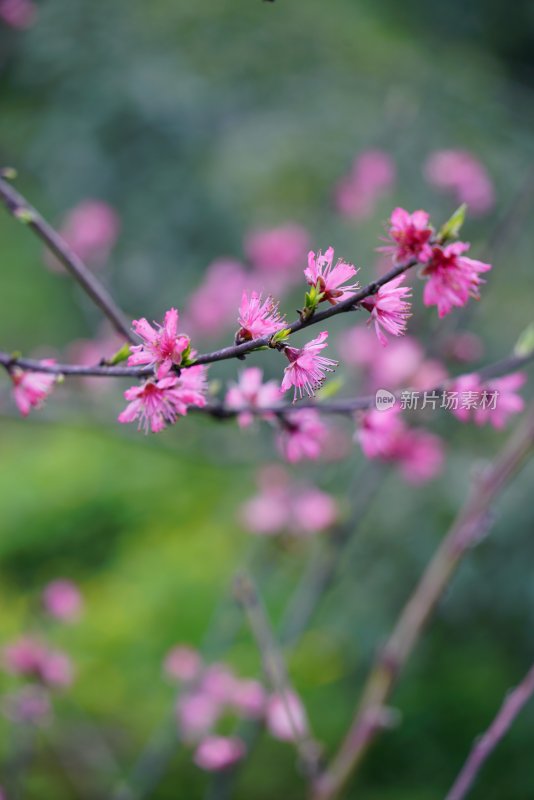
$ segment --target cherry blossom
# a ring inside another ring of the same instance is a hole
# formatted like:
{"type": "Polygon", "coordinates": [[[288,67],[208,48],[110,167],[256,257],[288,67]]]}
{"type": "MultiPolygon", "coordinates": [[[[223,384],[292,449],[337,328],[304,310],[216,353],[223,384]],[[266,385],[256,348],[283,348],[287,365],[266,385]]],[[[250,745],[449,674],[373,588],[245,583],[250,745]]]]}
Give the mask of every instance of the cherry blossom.
{"type": "MultiPolygon", "coordinates": [[[[31,372],[15,367],[9,371],[13,386],[13,396],[16,404],[22,416],[27,416],[32,408],[40,408],[44,400],[50,393],[57,379],[57,375],[50,373],[35,371],[31,372]]],[[[45,366],[52,366],[56,363],[54,359],[43,359],[41,363],[45,366]]]]}
{"type": "Polygon", "coordinates": [[[422,271],[422,275],[428,279],[424,288],[423,301],[426,306],[436,305],[440,318],[451,312],[454,307],[460,307],[465,305],[471,297],[479,300],[479,287],[482,282],[479,274],[491,270],[491,265],[462,255],[469,249],[470,245],[462,242],[455,242],[444,247],[437,245],[432,248],[432,256],[422,271]]]}
{"type": "MultiPolygon", "coordinates": [[[[254,419],[254,414],[246,410],[240,410],[249,408],[259,410],[277,405],[281,398],[280,386],[274,380],[263,383],[263,369],[255,367],[251,367],[244,370],[240,375],[237,383],[231,383],[226,395],[225,404],[229,409],[238,411],[238,424],[242,427],[247,427],[251,425],[254,419]]],[[[272,415],[266,413],[261,415],[263,419],[269,419],[272,415]]]]}
{"type": "Polygon", "coordinates": [[[315,287],[324,295],[321,301],[327,301],[332,305],[334,305],[347,297],[358,289],[358,283],[342,286],[357,274],[358,270],[351,264],[338,260],[334,265],[334,249],[330,246],[323,255],[321,251],[317,252],[310,251],[308,255],[308,267],[303,271],[309,285],[315,287]]]}
{"type": "Polygon", "coordinates": [[[293,741],[297,738],[307,734],[309,727],[305,709],[298,695],[292,691],[288,691],[283,694],[272,694],[268,700],[266,712],[266,721],[267,727],[272,736],[283,741],[293,741]]]}
{"type": "Polygon", "coordinates": [[[434,232],[433,228],[429,223],[429,214],[421,209],[411,213],[397,206],[391,214],[389,232],[389,236],[393,243],[379,249],[384,252],[390,253],[397,264],[412,258],[425,263],[431,256],[432,252],[430,242],[434,232]]]}
{"type": "Polygon", "coordinates": [[[140,345],[131,346],[131,354],[128,359],[128,364],[132,366],[145,365],[155,367],[158,380],[164,378],[174,366],[179,366],[182,361],[183,353],[190,347],[190,340],[188,336],[178,333],[179,313],[174,307],[165,313],[163,325],[155,324],[155,328],[144,318],[133,321],[133,328],[135,332],[144,342],[140,345]]]}
{"type": "Polygon", "coordinates": [[[403,286],[405,275],[401,274],[383,286],[374,294],[362,301],[361,305],[370,312],[371,316],[370,322],[374,323],[375,331],[379,342],[384,346],[388,344],[388,340],[382,329],[394,336],[399,336],[405,333],[408,318],[411,316],[409,303],[406,298],[411,296],[411,287],[403,286]]]}
{"type": "Polygon", "coordinates": [[[285,414],[280,431],[277,438],[277,444],[281,453],[288,462],[295,463],[305,459],[316,460],[320,457],[325,448],[329,435],[328,428],[321,420],[319,414],[314,409],[304,409],[298,412],[294,411],[285,414]]]}
{"type": "Polygon", "coordinates": [[[290,363],[284,370],[284,376],[281,386],[281,391],[285,392],[293,386],[294,390],[294,403],[298,397],[302,398],[305,393],[312,397],[316,390],[321,386],[325,378],[325,373],[334,371],[338,364],[335,360],[321,356],[320,353],[327,345],[328,332],[324,331],[301,348],[285,347],[283,351],[290,363]]]}
{"type": "Polygon", "coordinates": [[[270,335],[283,328],[285,321],[278,312],[278,304],[270,296],[262,301],[262,295],[254,291],[248,297],[247,292],[243,292],[238,319],[240,327],[236,335],[236,343],[244,342],[264,336],[270,335]]]}
{"type": "Polygon", "coordinates": [[[211,735],[202,740],[195,751],[194,758],[194,762],[201,768],[208,771],[220,771],[230,766],[243,758],[246,752],[246,747],[243,741],[237,737],[227,737],[211,735]]]}

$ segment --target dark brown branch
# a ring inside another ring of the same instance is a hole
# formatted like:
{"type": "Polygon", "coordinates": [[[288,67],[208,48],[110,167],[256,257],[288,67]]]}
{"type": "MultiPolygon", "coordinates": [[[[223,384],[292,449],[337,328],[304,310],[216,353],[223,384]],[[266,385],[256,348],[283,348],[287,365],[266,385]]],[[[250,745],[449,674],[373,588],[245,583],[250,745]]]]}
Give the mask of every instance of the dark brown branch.
{"type": "Polygon", "coordinates": [[[135,343],[130,327],[130,322],[100,282],[65,241],[24,197],[0,174],[0,197],[9,213],[25,223],[58,259],[81,286],[87,294],[111,322],[116,330],[130,342],[135,343]]]}

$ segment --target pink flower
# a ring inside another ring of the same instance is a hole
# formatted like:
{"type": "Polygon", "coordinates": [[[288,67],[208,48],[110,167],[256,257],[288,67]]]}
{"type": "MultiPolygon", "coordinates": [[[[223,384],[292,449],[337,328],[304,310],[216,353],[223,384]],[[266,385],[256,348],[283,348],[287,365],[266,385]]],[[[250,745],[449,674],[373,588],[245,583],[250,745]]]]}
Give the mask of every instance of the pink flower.
{"type": "Polygon", "coordinates": [[[469,248],[469,243],[455,242],[444,247],[435,245],[432,249],[432,257],[424,267],[422,275],[428,278],[423,295],[423,301],[426,306],[436,305],[438,309],[438,314],[440,318],[451,312],[453,308],[465,305],[471,297],[479,299],[479,285],[484,282],[478,275],[491,269],[491,265],[480,261],[469,258],[463,255],[469,248]]]}
{"type": "Polygon", "coordinates": [[[187,329],[193,329],[197,335],[208,337],[217,336],[233,325],[235,318],[235,309],[244,290],[249,282],[249,277],[242,263],[232,259],[224,258],[215,260],[207,269],[203,282],[200,286],[190,297],[186,309],[187,329]]]}
{"type": "Polygon", "coordinates": [[[359,272],[353,265],[339,260],[333,266],[334,249],[330,246],[324,255],[320,251],[316,254],[311,250],[308,255],[308,267],[303,271],[309,286],[317,286],[318,290],[324,294],[323,300],[335,305],[357,290],[359,284],[355,283],[348,286],[341,286],[353,277],[359,272]]]}
{"type": "Polygon", "coordinates": [[[284,469],[276,467],[270,467],[260,471],[260,492],[244,504],[241,510],[241,516],[244,524],[253,533],[264,535],[275,535],[285,531],[298,535],[314,533],[327,529],[336,521],[338,514],[337,502],[329,495],[312,486],[292,483],[284,469]]]}
{"type": "Polygon", "coordinates": [[[198,746],[194,755],[194,762],[202,769],[209,771],[220,771],[230,766],[240,760],[245,755],[246,749],[244,742],[240,739],[236,737],[226,737],[213,735],[205,738],[198,746]]]}
{"type": "MultiPolygon", "coordinates": [[[[255,366],[244,370],[241,374],[237,383],[231,383],[225,399],[227,408],[241,412],[238,415],[238,424],[242,427],[248,427],[253,421],[255,415],[246,409],[259,409],[275,406],[279,403],[281,396],[280,389],[276,381],[269,381],[262,384],[263,371],[255,366]]],[[[265,414],[261,415],[264,420],[273,415],[265,414]]]]}
{"type": "Polygon", "coordinates": [[[382,331],[382,328],[396,337],[405,333],[408,318],[411,316],[410,309],[410,304],[405,298],[412,296],[410,287],[402,285],[406,275],[401,274],[383,286],[379,288],[378,292],[362,301],[361,305],[371,313],[371,320],[374,324],[376,335],[382,346],[388,345],[388,340],[382,331]]]}
{"type": "Polygon", "coordinates": [[[242,299],[239,311],[238,321],[240,328],[236,335],[236,342],[239,343],[270,335],[283,328],[285,321],[278,312],[278,304],[269,296],[264,302],[260,293],[252,291],[249,299],[246,292],[243,292],[242,299]]]}
{"type": "Polygon", "coordinates": [[[312,409],[304,409],[297,412],[290,412],[285,414],[277,441],[278,448],[285,459],[291,463],[295,463],[304,459],[317,460],[324,449],[329,435],[327,427],[322,422],[318,413],[312,409]]]}
{"type": "Polygon", "coordinates": [[[497,429],[503,429],[511,416],[521,412],[524,408],[524,400],[516,391],[526,383],[526,374],[517,372],[500,378],[496,378],[482,383],[475,373],[458,378],[452,384],[449,391],[451,400],[450,409],[457,418],[464,422],[473,419],[477,425],[490,424],[497,429]]]}
{"type": "MultiPolygon", "coordinates": [[[[13,396],[16,404],[22,416],[27,416],[32,408],[39,408],[45,399],[50,393],[54,384],[57,379],[57,375],[50,373],[25,371],[17,367],[10,370],[10,375],[13,385],[13,396]]],[[[45,366],[52,366],[56,363],[54,359],[44,359],[41,363],[45,366]]]]}
{"type": "Polygon", "coordinates": [[[299,697],[293,691],[288,691],[283,696],[279,694],[272,694],[269,699],[266,712],[266,721],[267,727],[272,736],[283,741],[293,741],[298,737],[306,735],[308,731],[308,722],[305,709],[299,697]]]}
{"type": "Polygon", "coordinates": [[[200,674],[202,667],[202,660],[200,654],[194,649],[188,646],[179,645],[172,648],[164,659],[164,671],[171,679],[183,682],[189,682],[197,678],[200,674]]]}
{"type": "Polygon", "coordinates": [[[35,640],[28,637],[24,637],[4,648],[4,664],[7,671],[13,674],[33,678],[49,686],[68,686],[72,681],[72,668],[70,660],[64,653],[58,650],[50,650],[35,640]]]}
{"type": "Polygon", "coordinates": [[[0,18],[10,26],[17,29],[27,29],[34,23],[36,16],[37,8],[32,0],[0,0],[0,18]]]}
{"type": "Polygon", "coordinates": [[[429,225],[429,214],[422,210],[417,210],[411,214],[403,208],[398,207],[392,212],[390,220],[389,237],[394,243],[379,249],[393,255],[394,260],[397,264],[413,258],[425,263],[432,255],[430,240],[434,232],[432,226],[429,225]]]}
{"type": "MultiPolygon", "coordinates": [[[[47,691],[39,686],[31,685],[27,685],[18,691],[3,697],[3,708],[5,715],[11,720],[17,723],[42,724],[46,724],[50,721],[52,709],[49,695],[47,691]]],[[[0,792],[0,800],[4,800],[4,795],[0,792]]]]}
{"type": "Polygon", "coordinates": [[[190,742],[197,741],[208,733],[215,725],[219,717],[221,709],[219,703],[206,693],[201,691],[196,691],[179,696],[176,707],[176,715],[180,731],[185,740],[190,742]]]}
{"type": "Polygon", "coordinates": [[[255,270],[259,273],[257,278],[269,291],[282,292],[299,280],[299,267],[304,262],[309,245],[309,236],[307,231],[299,225],[292,223],[275,228],[252,231],[245,239],[245,252],[255,270]]]}
{"type": "Polygon", "coordinates": [[[202,692],[209,696],[217,703],[222,704],[229,702],[233,695],[235,688],[237,679],[231,669],[224,664],[216,662],[209,666],[205,671],[202,678],[201,688],[202,692]]]}
{"type": "Polygon", "coordinates": [[[437,436],[420,429],[409,429],[399,415],[399,409],[394,407],[387,411],[372,410],[362,415],[356,436],[365,455],[369,458],[397,464],[404,478],[410,483],[419,484],[434,478],[441,469],[444,459],[442,442],[437,436]]]}
{"type": "MultiPolygon", "coordinates": [[[[74,207],[65,218],[60,228],[60,233],[67,243],[78,256],[89,265],[95,267],[102,267],[108,259],[112,249],[116,242],[120,229],[120,221],[117,213],[110,205],[100,200],[86,200],[74,207]]],[[[64,267],[53,257],[46,256],[46,262],[53,270],[64,271],[64,267]]]]}
{"type": "Polygon", "coordinates": [[[294,389],[294,402],[305,393],[310,396],[314,395],[316,389],[321,386],[325,378],[325,373],[334,371],[338,363],[337,361],[318,355],[327,345],[328,332],[320,332],[317,337],[309,342],[302,348],[285,347],[283,351],[290,363],[284,370],[284,376],[281,386],[281,391],[286,392],[292,385],[294,389]]]}
{"type": "Polygon", "coordinates": [[[381,197],[392,189],[396,175],[395,163],[390,155],[380,150],[366,150],[353,163],[350,174],[339,182],[335,188],[335,204],[340,213],[350,218],[361,220],[372,215],[375,209],[376,204],[381,197]]]}
{"type": "Polygon", "coordinates": [[[474,155],[466,151],[458,150],[439,150],[431,154],[427,160],[424,169],[425,176],[430,183],[438,188],[453,193],[457,201],[468,205],[470,213],[481,215],[488,212],[493,206],[495,202],[495,194],[492,182],[485,167],[474,155]]]}
{"type": "Polygon", "coordinates": [[[158,379],[164,378],[173,367],[181,364],[183,354],[190,345],[190,338],[184,334],[179,334],[177,329],[179,317],[178,312],[174,307],[166,312],[163,325],[155,324],[155,328],[144,318],[132,322],[135,333],[144,341],[141,345],[132,346],[128,362],[130,366],[147,365],[157,368],[157,375],[158,379]]]}
{"type": "Polygon", "coordinates": [[[48,584],[43,591],[43,601],[45,609],[49,614],[57,619],[68,622],[74,621],[79,618],[82,608],[83,602],[80,592],[77,587],[72,581],[64,579],[58,579],[48,584]]]}
{"type": "Polygon", "coordinates": [[[204,366],[199,365],[184,369],[179,377],[167,377],[157,381],[149,381],[139,386],[135,386],[125,391],[124,396],[129,402],[126,408],[118,417],[118,421],[122,423],[129,423],[139,420],[138,430],[142,427],[147,434],[149,429],[154,433],[163,430],[167,424],[174,424],[179,416],[183,416],[187,413],[189,406],[203,407],[206,403],[205,394],[207,389],[206,378],[206,370],[204,366]]]}
{"type": "Polygon", "coordinates": [[[242,679],[235,682],[234,689],[231,698],[231,704],[237,713],[246,718],[258,718],[262,716],[265,708],[266,696],[264,688],[260,682],[252,679],[242,679]]]}

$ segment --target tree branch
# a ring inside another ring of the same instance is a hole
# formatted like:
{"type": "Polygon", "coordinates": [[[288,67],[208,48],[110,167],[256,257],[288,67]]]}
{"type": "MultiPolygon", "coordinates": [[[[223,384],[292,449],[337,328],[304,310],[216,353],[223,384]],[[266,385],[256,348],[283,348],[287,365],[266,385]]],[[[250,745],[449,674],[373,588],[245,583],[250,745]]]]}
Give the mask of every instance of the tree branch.
{"type": "Polygon", "coordinates": [[[130,328],[130,322],[100,282],[65,241],[39,213],[0,173],[0,197],[9,213],[16,218],[24,222],[60,261],[109,320],[117,331],[132,343],[136,343],[130,328]]]}
{"type": "Polygon", "coordinates": [[[422,634],[427,621],[435,609],[462,558],[470,548],[477,544],[492,526],[491,507],[495,499],[526,460],[534,446],[534,406],[529,414],[494,462],[475,483],[470,497],[424,572],[416,588],[404,608],[392,633],[377,659],[363,691],[363,696],[347,735],[330,765],[316,782],[312,792],[312,800],[333,800],[338,796],[357,767],[380,729],[382,712],[405,664],[422,634]]]}

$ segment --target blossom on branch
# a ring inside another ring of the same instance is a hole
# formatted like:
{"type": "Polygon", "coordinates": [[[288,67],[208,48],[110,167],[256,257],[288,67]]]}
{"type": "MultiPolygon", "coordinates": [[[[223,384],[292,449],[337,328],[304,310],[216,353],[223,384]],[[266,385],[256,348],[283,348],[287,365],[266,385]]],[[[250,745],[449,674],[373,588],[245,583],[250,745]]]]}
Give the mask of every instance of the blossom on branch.
{"type": "Polygon", "coordinates": [[[334,371],[338,364],[335,360],[321,356],[320,353],[327,345],[328,332],[324,331],[301,348],[285,347],[283,351],[290,363],[285,369],[280,391],[285,392],[293,386],[294,390],[294,402],[305,393],[309,396],[313,396],[315,392],[322,384],[325,378],[325,373],[334,371]]]}
{"type": "Polygon", "coordinates": [[[410,310],[410,304],[406,299],[411,296],[411,288],[403,285],[405,275],[401,274],[384,285],[380,287],[378,291],[361,302],[362,307],[371,313],[370,322],[373,322],[378,340],[385,347],[389,342],[382,329],[394,336],[399,336],[405,333],[408,319],[411,315],[410,310]]]}
{"type": "MultiPolygon", "coordinates": [[[[262,384],[263,370],[256,367],[249,367],[242,372],[237,383],[231,383],[226,396],[225,403],[228,408],[239,412],[237,418],[240,427],[246,427],[252,424],[254,416],[250,411],[241,409],[260,409],[275,406],[279,403],[281,396],[281,391],[276,381],[268,381],[262,384]]],[[[269,419],[272,415],[267,413],[260,415],[264,419],[269,419]]]]}
{"type": "Polygon", "coordinates": [[[195,751],[194,758],[195,764],[206,771],[220,771],[230,766],[243,758],[246,752],[246,747],[244,742],[238,737],[228,737],[212,735],[202,740],[195,751]]]}
{"type": "Polygon", "coordinates": [[[437,306],[438,314],[440,318],[451,312],[454,307],[460,307],[465,305],[471,297],[479,300],[479,287],[483,281],[479,275],[490,270],[492,265],[462,255],[470,248],[469,244],[461,242],[455,242],[444,247],[437,245],[433,246],[431,257],[422,271],[422,275],[428,279],[424,289],[423,301],[426,306],[437,306]]]}
{"type": "Polygon", "coordinates": [[[155,324],[155,328],[144,318],[132,321],[133,330],[144,342],[140,345],[131,346],[131,354],[128,359],[128,364],[132,366],[145,365],[155,367],[158,380],[164,378],[174,366],[179,366],[182,361],[183,354],[190,346],[190,340],[187,335],[178,333],[178,323],[179,317],[178,312],[174,307],[165,313],[163,325],[155,324]]]}
{"type": "Polygon", "coordinates": [[[430,240],[433,235],[434,231],[429,222],[429,214],[422,210],[417,210],[411,214],[403,208],[398,207],[391,213],[389,232],[389,236],[393,243],[379,249],[392,255],[396,264],[411,258],[414,258],[421,262],[426,262],[432,255],[430,240]]]}
{"type": "Polygon", "coordinates": [[[316,288],[323,295],[320,301],[328,301],[331,305],[335,305],[357,290],[359,286],[357,282],[350,285],[342,286],[357,274],[358,270],[351,264],[338,260],[334,265],[334,249],[330,246],[323,255],[321,251],[317,252],[310,251],[308,255],[308,267],[303,271],[309,285],[316,288]]]}
{"type": "Polygon", "coordinates": [[[264,336],[270,335],[284,327],[285,319],[278,313],[278,303],[268,296],[263,302],[261,293],[252,291],[249,298],[247,292],[243,292],[241,304],[239,310],[238,322],[240,326],[235,338],[237,344],[264,336]]]}
{"type": "MultiPolygon", "coordinates": [[[[34,371],[36,372],[29,372],[16,367],[10,370],[10,375],[13,385],[13,396],[16,404],[22,416],[27,416],[32,408],[39,408],[45,399],[50,393],[54,384],[57,379],[57,375],[50,373],[34,371]]],[[[44,359],[41,363],[45,366],[52,366],[56,363],[54,359],[44,359]]]]}
{"type": "Polygon", "coordinates": [[[207,370],[205,366],[197,365],[183,370],[180,376],[170,376],[156,381],[150,380],[139,386],[133,386],[124,393],[125,399],[129,401],[127,408],[118,416],[118,421],[122,423],[129,423],[139,420],[138,430],[143,428],[147,434],[149,429],[154,433],[163,430],[167,424],[174,424],[179,416],[186,416],[189,406],[204,407],[206,403],[205,395],[207,390],[206,374],[207,370]]]}
{"type": "Polygon", "coordinates": [[[266,719],[267,728],[273,737],[283,741],[293,741],[307,734],[309,730],[309,726],[305,708],[298,695],[292,691],[287,691],[283,694],[275,693],[270,696],[267,706],[266,719]]]}

